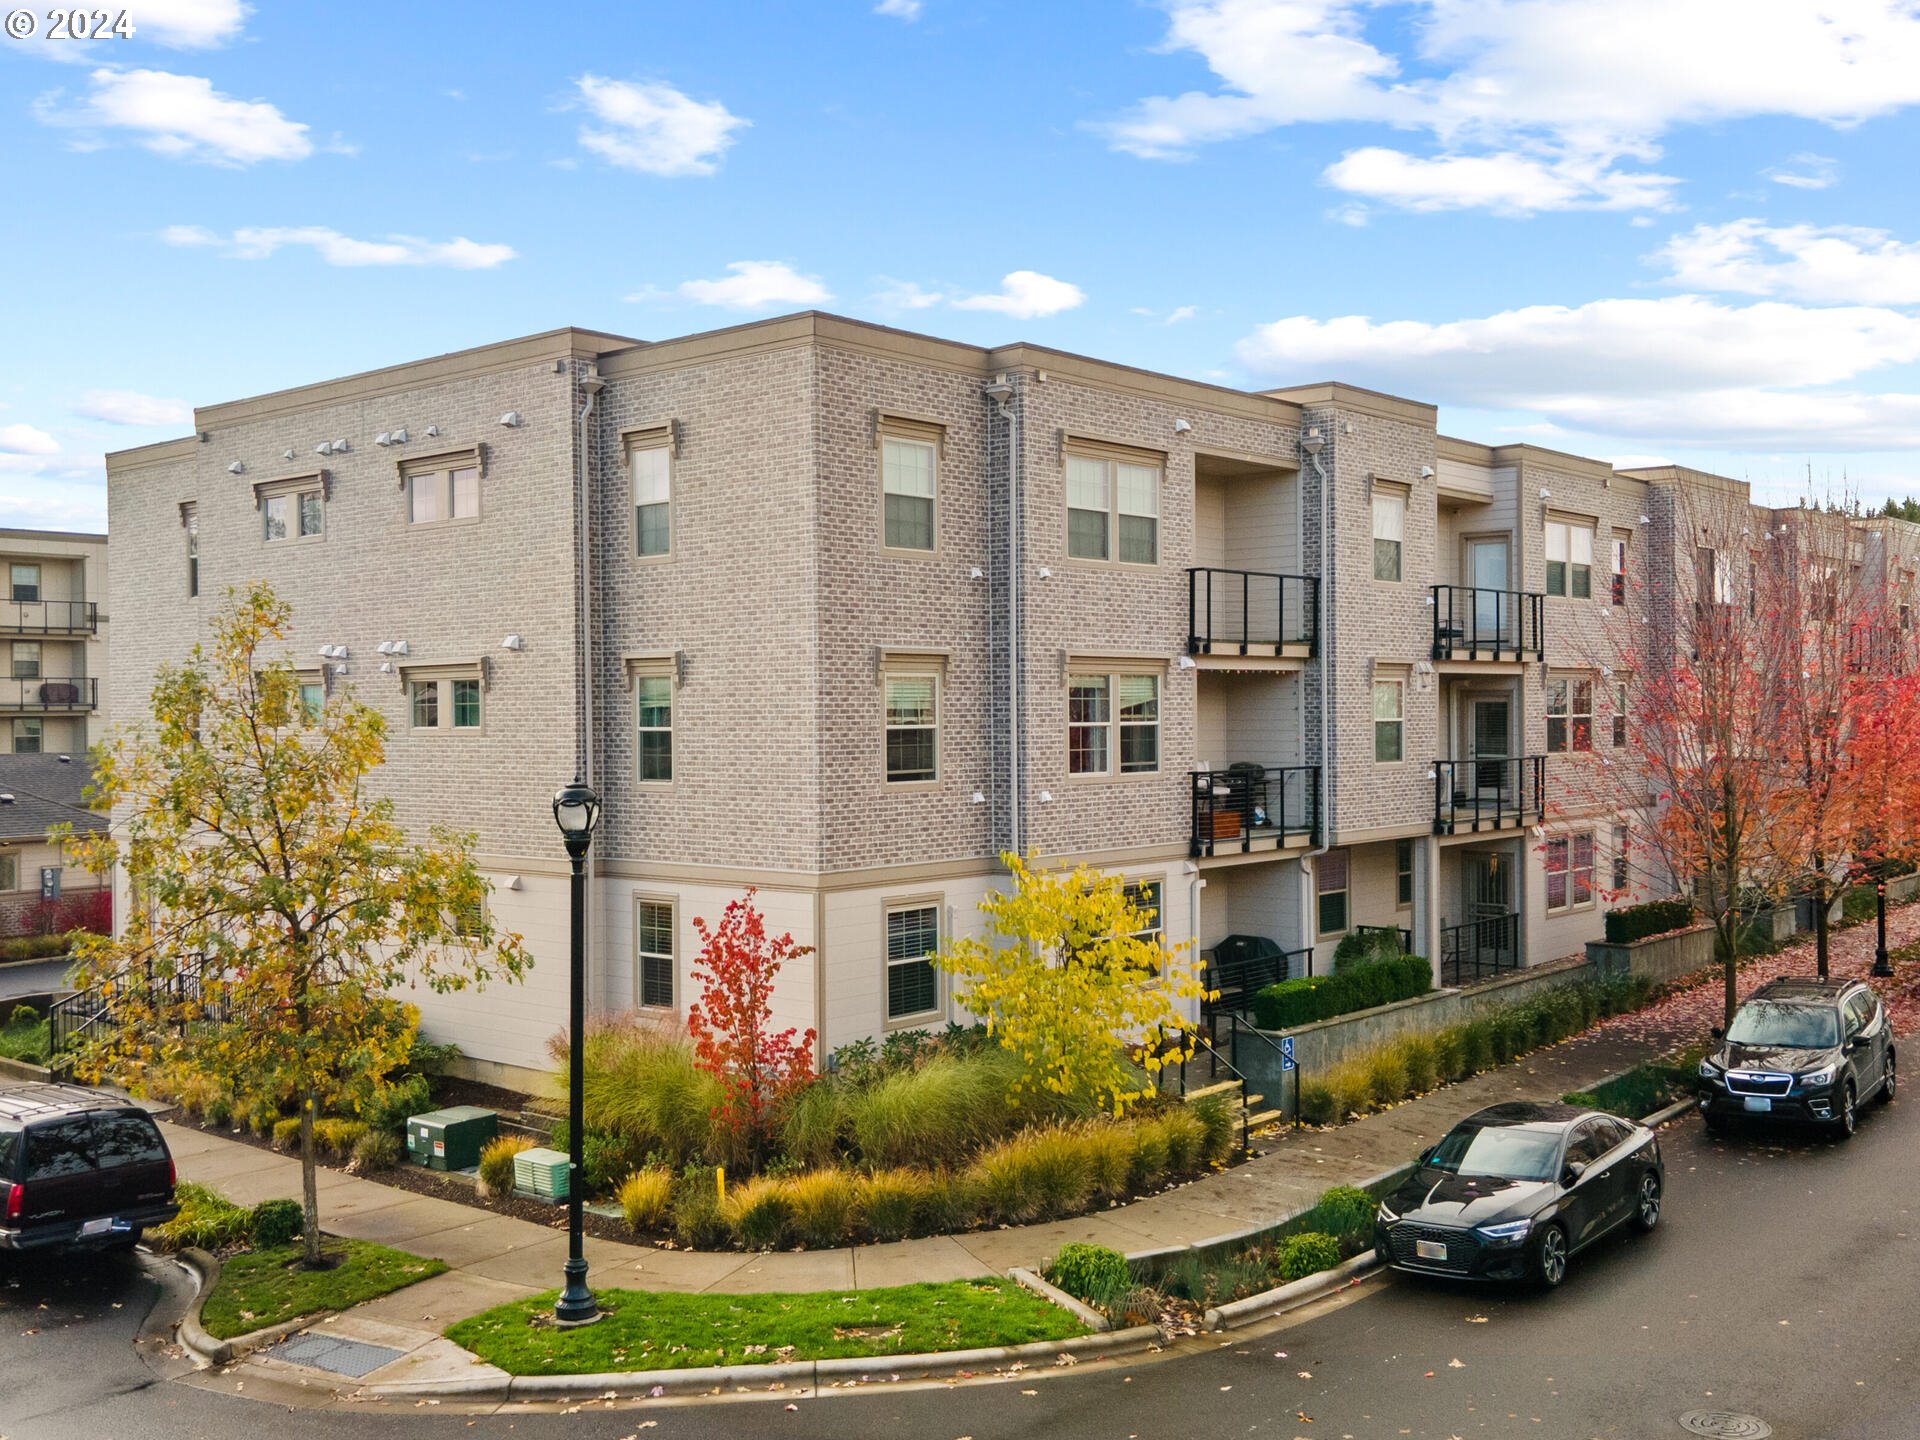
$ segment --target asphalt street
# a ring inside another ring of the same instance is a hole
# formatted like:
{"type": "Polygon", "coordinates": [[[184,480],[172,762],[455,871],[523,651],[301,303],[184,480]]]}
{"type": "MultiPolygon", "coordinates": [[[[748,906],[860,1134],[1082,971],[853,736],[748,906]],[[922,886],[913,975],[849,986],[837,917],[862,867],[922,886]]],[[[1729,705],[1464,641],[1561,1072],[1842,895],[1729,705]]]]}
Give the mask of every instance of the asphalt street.
{"type": "Polygon", "coordinates": [[[814,1440],[872,1436],[1142,1440],[1200,1435],[1297,1437],[1554,1437],[1635,1440],[1683,1434],[1676,1421],[1685,1410],[1724,1409],[1759,1416],[1780,1440],[1906,1440],[1920,1431],[1920,1103],[1873,1110],[1850,1145],[1796,1136],[1709,1140],[1692,1119],[1667,1131],[1668,1205],[1651,1238],[1620,1237],[1577,1259],[1565,1288],[1552,1295],[1394,1279],[1371,1281],[1315,1312],[1163,1358],[996,1382],[711,1405],[678,1403],[569,1414],[462,1415],[427,1405],[395,1412],[294,1410],[160,1378],[131,1343],[150,1309],[164,1321],[181,1287],[165,1262],[143,1256],[80,1267],[43,1263],[5,1269],[0,1312],[0,1436],[8,1440],[258,1440],[264,1425],[300,1437],[488,1436],[611,1440],[768,1435],[814,1440]]]}
{"type": "Polygon", "coordinates": [[[51,960],[35,962],[22,962],[0,965],[0,999],[32,994],[43,994],[64,989],[69,962],[65,957],[51,960]]]}

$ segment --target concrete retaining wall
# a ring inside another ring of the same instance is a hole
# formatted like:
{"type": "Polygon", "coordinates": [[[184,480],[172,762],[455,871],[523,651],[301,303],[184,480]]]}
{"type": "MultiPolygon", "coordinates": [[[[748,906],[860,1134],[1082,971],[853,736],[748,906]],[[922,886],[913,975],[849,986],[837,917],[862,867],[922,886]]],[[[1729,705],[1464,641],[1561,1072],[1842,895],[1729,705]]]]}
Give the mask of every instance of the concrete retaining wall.
{"type": "MultiPolygon", "coordinates": [[[[1715,962],[1714,932],[1711,926],[1702,925],[1625,944],[1589,942],[1586,947],[1588,961],[1597,977],[1635,975],[1663,984],[1696,972],[1715,962]]],[[[1776,910],[1774,918],[1777,936],[1779,914],[1776,910]]],[[[1792,918],[1790,910],[1787,917],[1790,935],[1792,918]]]]}

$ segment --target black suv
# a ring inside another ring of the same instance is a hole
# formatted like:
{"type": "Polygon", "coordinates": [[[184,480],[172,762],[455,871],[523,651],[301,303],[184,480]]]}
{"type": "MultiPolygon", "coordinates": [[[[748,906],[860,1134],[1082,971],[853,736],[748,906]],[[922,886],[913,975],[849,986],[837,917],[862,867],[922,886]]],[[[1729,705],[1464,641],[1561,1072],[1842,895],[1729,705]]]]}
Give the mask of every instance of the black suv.
{"type": "Polygon", "coordinates": [[[1855,1133],[1859,1103],[1877,1094],[1882,1101],[1892,1101],[1896,1087],[1896,1055],[1888,1013],[1875,992],[1860,981],[1782,978],[1768,982],[1751,994],[1724,1032],[1717,1026],[1712,1032],[1721,1047],[1700,1062],[1701,1111],[1709,1129],[1718,1130],[1735,1118],[1775,1121],[1808,1121],[1831,1127],[1844,1138],[1855,1133]]]}
{"type": "Polygon", "coordinates": [[[139,1241],[145,1227],[173,1219],[179,1207],[174,1203],[175,1167],[164,1140],[150,1116],[123,1098],[71,1085],[28,1083],[0,1087],[0,1252],[62,1248],[129,1249],[139,1241]]]}

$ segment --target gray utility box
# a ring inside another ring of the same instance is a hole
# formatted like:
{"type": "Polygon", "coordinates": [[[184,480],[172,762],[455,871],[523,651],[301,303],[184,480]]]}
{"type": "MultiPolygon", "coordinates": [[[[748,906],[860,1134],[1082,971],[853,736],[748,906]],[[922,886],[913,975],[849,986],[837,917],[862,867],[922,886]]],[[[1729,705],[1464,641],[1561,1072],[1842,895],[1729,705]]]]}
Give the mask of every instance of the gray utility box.
{"type": "Polygon", "coordinates": [[[407,1146],[410,1157],[419,1164],[435,1170],[453,1171],[470,1169],[478,1165],[481,1149],[498,1134],[498,1118],[495,1112],[478,1107],[459,1106],[410,1117],[406,1126],[407,1146]]]}

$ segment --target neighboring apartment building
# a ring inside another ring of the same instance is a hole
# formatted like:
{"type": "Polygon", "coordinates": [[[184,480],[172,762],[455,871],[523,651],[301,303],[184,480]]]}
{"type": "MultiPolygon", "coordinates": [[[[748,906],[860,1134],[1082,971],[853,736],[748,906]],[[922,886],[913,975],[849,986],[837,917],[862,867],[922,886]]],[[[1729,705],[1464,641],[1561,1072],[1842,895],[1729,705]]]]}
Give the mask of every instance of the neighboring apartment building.
{"type": "Polygon", "coordinates": [[[0,754],[82,754],[98,735],[106,662],[107,536],[81,533],[0,528],[0,567],[4,567],[8,589],[0,607],[0,644],[5,650],[5,670],[0,673],[0,754]]]}
{"type": "Polygon", "coordinates": [[[1619,893],[1661,888],[1624,868],[1633,786],[1594,782],[1629,754],[1613,660],[1632,647],[1623,622],[1655,550],[1659,496],[1683,481],[1526,446],[1488,447],[1437,435],[1433,406],[1337,384],[1245,393],[1025,345],[985,349],[812,313],[655,343],[568,329],[196,411],[195,436],[109,456],[115,626],[112,713],[138,714],[156,665],[185,653],[228,586],[266,577],[295,608],[293,658],[320,695],[348,685],[392,724],[385,783],[410,826],[439,820],[474,832],[498,921],[525,934],[538,963],[523,986],[420,1000],[429,1031],[490,1066],[540,1067],[566,1012],[566,867],[548,804],[583,756],[605,805],[592,856],[590,1005],[685,1013],[697,940],[692,924],[753,885],[770,924],[813,949],[781,978],[777,1021],[818,1030],[823,1048],[956,1015],[929,954],[946,936],[978,929],[978,900],[1004,881],[1003,850],[1089,863],[1126,877],[1175,943],[1258,933],[1317,966],[1354,925],[1401,928],[1448,983],[1579,951],[1619,893]]]}
{"type": "Polygon", "coordinates": [[[69,864],[60,847],[49,841],[49,830],[66,825],[76,835],[105,828],[106,818],[87,807],[84,793],[92,778],[86,755],[82,754],[0,755],[0,936],[104,926],[105,885],[87,870],[69,864]]]}

